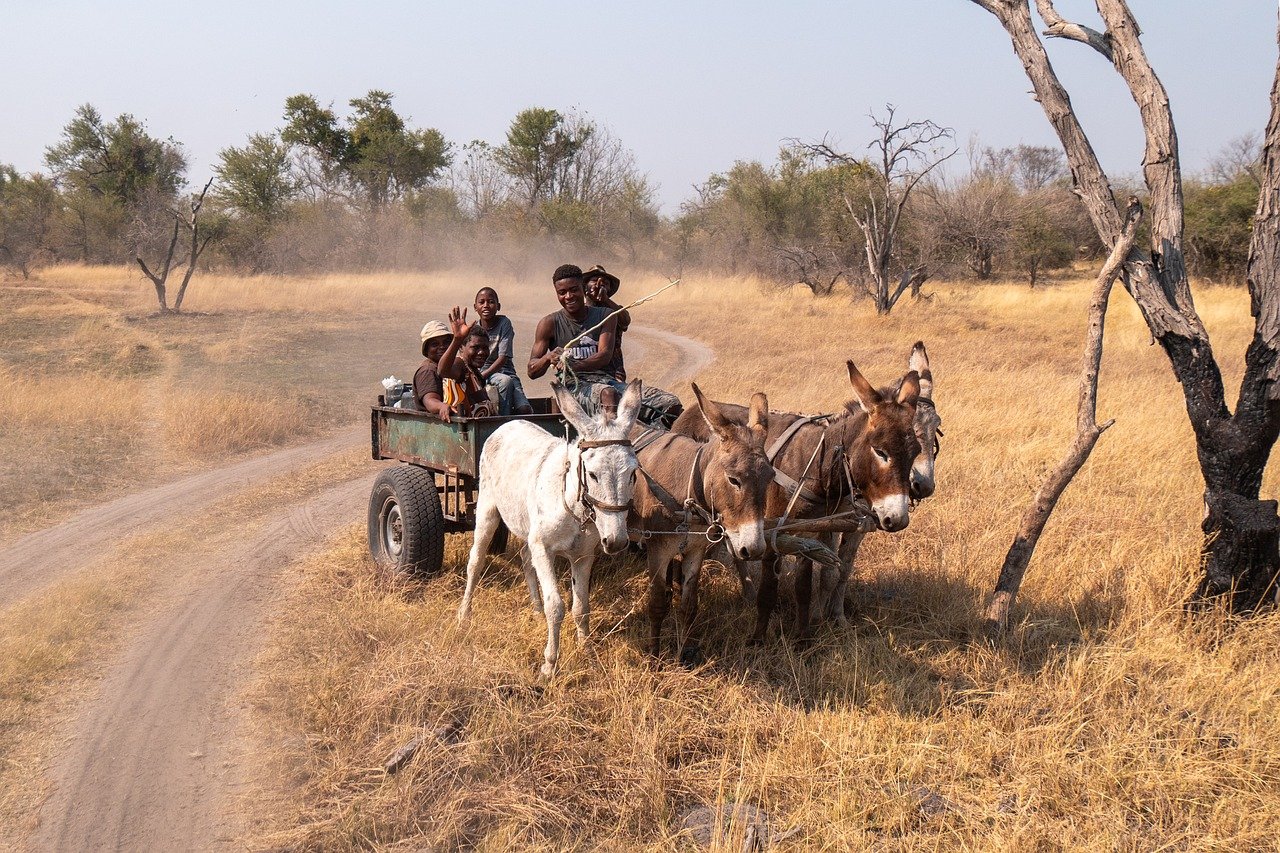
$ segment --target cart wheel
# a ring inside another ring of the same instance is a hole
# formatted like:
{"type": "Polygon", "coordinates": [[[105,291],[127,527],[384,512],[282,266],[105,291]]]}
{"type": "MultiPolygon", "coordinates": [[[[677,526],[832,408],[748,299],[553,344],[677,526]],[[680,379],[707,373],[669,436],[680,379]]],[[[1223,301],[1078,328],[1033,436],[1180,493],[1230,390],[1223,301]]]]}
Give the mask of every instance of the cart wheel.
{"type": "Polygon", "coordinates": [[[436,574],[442,569],[444,548],[444,518],[434,477],[430,471],[410,465],[397,465],[383,471],[373,485],[368,514],[368,538],[371,555],[381,569],[424,577],[436,574]]]}

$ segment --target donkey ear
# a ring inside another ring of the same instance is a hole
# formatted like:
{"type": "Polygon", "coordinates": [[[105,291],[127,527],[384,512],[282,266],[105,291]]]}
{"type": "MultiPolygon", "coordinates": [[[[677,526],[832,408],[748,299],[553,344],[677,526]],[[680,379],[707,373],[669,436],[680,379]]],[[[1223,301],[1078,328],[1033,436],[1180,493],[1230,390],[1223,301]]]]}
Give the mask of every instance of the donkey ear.
{"type": "Polygon", "coordinates": [[[749,411],[748,426],[757,441],[762,447],[768,433],[768,419],[769,413],[767,396],[762,392],[755,392],[751,398],[749,411]]]}
{"type": "Polygon", "coordinates": [[[691,383],[700,410],[709,427],[714,431],[719,432],[727,428],[729,423],[715,402],[707,399],[696,383],[691,383]]]}
{"type": "Polygon", "coordinates": [[[581,436],[591,433],[594,428],[594,420],[588,416],[571,392],[566,389],[564,385],[558,382],[553,382],[551,388],[562,415],[577,432],[581,436]]]}
{"type": "Polygon", "coordinates": [[[879,394],[860,372],[852,360],[847,360],[847,367],[850,381],[856,398],[845,405],[850,412],[854,412],[854,404],[863,412],[870,414],[881,401],[879,394]]]}
{"type": "Polygon", "coordinates": [[[616,423],[621,424],[623,433],[630,432],[638,417],[643,397],[643,388],[641,379],[633,379],[628,385],[618,407],[616,423]]]}
{"type": "Polygon", "coordinates": [[[923,341],[917,341],[913,347],[909,361],[909,369],[916,371],[920,378],[920,396],[926,399],[932,400],[933,381],[928,354],[923,341]]]}
{"type": "Polygon", "coordinates": [[[907,373],[903,378],[896,395],[896,403],[915,407],[921,391],[921,383],[919,374],[913,369],[907,373]]]}

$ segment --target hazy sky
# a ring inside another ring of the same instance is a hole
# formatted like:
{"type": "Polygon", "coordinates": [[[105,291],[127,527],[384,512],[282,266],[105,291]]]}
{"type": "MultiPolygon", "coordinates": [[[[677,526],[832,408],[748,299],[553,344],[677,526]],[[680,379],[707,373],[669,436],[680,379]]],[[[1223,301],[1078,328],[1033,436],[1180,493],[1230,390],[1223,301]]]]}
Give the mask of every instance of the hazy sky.
{"type": "MultiPolygon", "coordinates": [[[[347,100],[376,87],[394,92],[396,107],[420,126],[437,126],[452,142],[500,141],[512,116],[526,106],[578,108],[611,128],[656,183],[666,212],[674,212],[695,183],[743,158],[772,161],[784,139],[833,136],[857,151],[871,138],[867,112],[891,101],[905,118],[928,118],[956,129],[961,145],[975,132],[985,145],[1057,144],[997,21],[969,0],[662,2],[364,2],[232,0],[210,3],[11,0],[3,5],[4,46],[0,61],[0,161],[34,171],[77,105],[90,101],[108,116],[130,111],[158,135],[174,137],[187,147],[193,181],[207,175],[219,149],[280,125],[284,98],[305,91],[343,111],[347,100]]],[[[1131,0],[1153,63],[1169,89],[1187,169],[1197,170],[1232,137],[1263,128],[1276,58],[1276,0],[1131,0]]],[[[1049,51],[1106,166],[1115,174],[1138,171],[1142,141],[1132,102],[1103,58],[1078,43],[1053,41],[1049,51]]],[[[1087,22],[1097,15],[1090,1],[1058,0],[1060,13],[1087,22]]]]}

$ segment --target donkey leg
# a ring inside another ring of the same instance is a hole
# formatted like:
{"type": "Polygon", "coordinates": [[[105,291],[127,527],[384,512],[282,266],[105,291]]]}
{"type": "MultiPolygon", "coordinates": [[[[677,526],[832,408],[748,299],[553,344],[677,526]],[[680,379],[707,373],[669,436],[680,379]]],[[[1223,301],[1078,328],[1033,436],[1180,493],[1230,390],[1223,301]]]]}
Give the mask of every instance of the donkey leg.
{"type": "Polygon", "coordinates": [[[523,544],[520,550],[520,554],[523,571],[530,596],[533,610],[538,613],[543,613],[543,605],[536,572],[533,565],[532,556],[528,544],[523,544]]]}
{"type": "Polygon", "coordinates": [[[594,552],[584,557],[579,557],[571,561],[572,611],[579,639],[585,643],[589,637],[589,616],[590,612],[589,597],[592,570],[595,557],[594,552]]]}
{"type": "Polygon", "coordinates": [[[650,581],[648,593],[647,612],[650,622],[649,651],[655,658],[660,657],[662,627],[670,607],[670,592],[667,574],[671,559],[670,555],[665,549],[651,546],[647,550],[647,561],[650,581]]]}
{"type": "Polygon", "coordinates": [[[481,497],[476,508],[476,523],[472,547],[469,555],[465,590],[457,614],[458,623],[462,623],[469,620],[473,594],[478,580],[479,572],[487,554],[489,544],[501,523],[501,517],[497,506],[481,497]]]}
{"type": "Polygon", "coordinates": [[[679,607],[677,614],[678,623],[677,647],[681,663],[686,666],[695,666],[702,662],[700,644],[695,631],[695,622],[698,612],[698,599],[701,568],[704,558],[702,552],[687,552],[684,558],[679,607]]]}
{"type": "Polygon", "coordinates": [[[828,611],[839,627],[843,629],[850,627],[846,612],[846,601],[849,583],[852,575],[857,552],[866,533],[859,531],[845,534],[839,550],[839,556],[841,565],[828,607],[828,611]]]}
{"type": "Polygon", "coordinates": [[[554,554],[539,544],[529,543],[532,560],[542,592],[543,608],[546,617],[548,632],[547,642],[544,651],[544,663],[540,670],[542,678],[549,679],[554,674],[558,661],[560,632],[565,610],[564,603],[559,590],[554,567],[554,554]]]}
{"type": "Polygon", "coordinates": [[[755,630],[751,639],[752,644],[759,644],[764,642],[771,618],[777,602],[778,586],[778,555],[770,549],[765,555],[762,561],[760,583],[757,599],[757,620],[755,630]]]}
{"type": "Polygon", "coordinates": [[[811,561],[802,558],[798,560],[795,572],[795,592],[797,611],[797,635],[795,643],[798,648],[802,648],[808,645],[812,637],[811,608],[813,597],[813,577],[811,561]]]}

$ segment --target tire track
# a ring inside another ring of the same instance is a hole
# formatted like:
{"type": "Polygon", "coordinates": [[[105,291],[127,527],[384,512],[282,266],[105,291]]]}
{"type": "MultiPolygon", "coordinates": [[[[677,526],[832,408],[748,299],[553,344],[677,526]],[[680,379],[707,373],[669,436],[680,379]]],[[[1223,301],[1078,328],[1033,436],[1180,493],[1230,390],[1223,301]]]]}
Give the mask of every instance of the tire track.
{"type": "MultiPolygon", "coordinates": [[[[247,782],[242,692],[281,573],[293,561],[324,546],[328,536],[361,519],[376,470],[276,509],[248,529],[224,529],[195,555],[178,555],[190,566],[179,588],[135,634],[118,660],[108,668],[95,694],[71,722],[67,746],[50,772],[55,789],[41,809],[32,845],[36,850],[217,850],[233,848],[246,831],[237,818],[236,796],[247,782]]],[[[366,428],[198,475],[89,510],[64,523],[26,538],[0,553],[0,580],[12,601],[12,585],[24,585],[25,592],[76,570],[124,536],[164,522],[174,513],[191,509],[368,440],[366,428]],[[23,560],[35,558],[41,568],[23,565],[23,560]]],[[[712,361],[713,351],[699,342],[661,330],[636,327],[627,336],[650,365],[657,347],[667,346],[673,355],[653,374],[662,385],[690,378],[712,361]]]]}
{"type": "Polygon", "coordinates": [[[323,440],[245,459],[230,465],[180,479],[87,509],[56,525],[22,537],[0,551],[0,609],[74,573],[114,550],[121,540],[200,510],[220,499],[299,468],[356,445],[361,438],[367,440],[368,428],[351,428],[323,440]]]}
{"type": "Polygon", "coordinates": [[[155,851],[226,848],[245,831],[235,819],[234,796],[247,779],[237,733],[245,712],[237,697],[282,568],[326,544],[322,531],[339,531],[351,523],[353,510],[367,498],[373,475],[342,483],[293,507],[246,539],[240,532],[227,531],[199,558],[190,581],[157,616],[142,626],[119,662],[105,676],[67,751],[54,769],[58,787],[42,809],[33,849],[54,851],[117,850],[155,851]]]}

